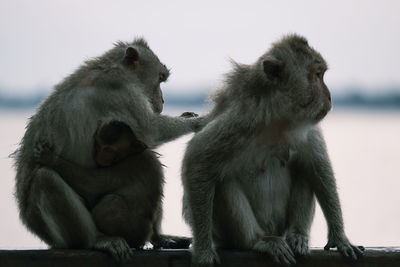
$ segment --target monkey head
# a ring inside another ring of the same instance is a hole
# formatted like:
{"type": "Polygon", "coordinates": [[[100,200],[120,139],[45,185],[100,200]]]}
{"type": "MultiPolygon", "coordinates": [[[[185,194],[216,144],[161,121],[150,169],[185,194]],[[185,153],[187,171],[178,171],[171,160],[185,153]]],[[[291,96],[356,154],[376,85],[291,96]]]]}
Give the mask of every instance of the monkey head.
{"type": "Polygon", "coordinates": [[[111,121],[110,123],[100,126],[96,132],[94,138],[95,144],[94,157],[96,162],[98,166],[105,167],[110,166],[117,163],[130,156],[134,155],[139,154],[144,151],[147,147],[145,144],[138,140],[132,131],[131,128],[124,123],[117,121],[111,121]]]}
{"type": "Polygon", "coordinates": [[[306,39],[297,35],[289,35],[273,45],[269,51],[259,59],[258,64],[262,70],[264,76],[264,80],[268,84],[267,89],[274,110],[270,113],[277,114],[284,120],[288,120],[294,123],[317,123],[326,115],[331,108],[331,96],[327,87],[324,82],[324,75],[327,69],[327,64],[319,52],[310,47],[306,39]]]}
{"type": "Polygon", "coordinates": [[[166,82],[169,76],[169,70],[150,49],[147,44],[143,39],[136,39],[132,44],[120,43],[119,45],[125,49],[122,63],[127,72],[145,86],[141,87],[147,90],[143,92],[151,104],[154,112],[161,113],[163,109],[164,100],[160,86],[161,82],[166,82]]]}

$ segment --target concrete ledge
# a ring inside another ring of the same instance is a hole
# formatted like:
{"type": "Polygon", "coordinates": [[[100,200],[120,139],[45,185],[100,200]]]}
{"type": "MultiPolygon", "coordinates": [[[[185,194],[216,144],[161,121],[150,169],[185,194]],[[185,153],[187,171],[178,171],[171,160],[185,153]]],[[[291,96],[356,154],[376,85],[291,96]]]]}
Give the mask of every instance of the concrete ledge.
{"type": "MultiPolygon", "coordinates": [[[[110,256],[105,253],[91,250],[0,250],[0,266],[48,267],[91,266],[101,267],[110,266],[120,266],[110,256]]],[[[356,262],[348,262],[336,251],[324,251],[321,249],[312,249],[310,256],[302,261],[297,263],[296,266],[308,267],[315,266],[327,267],[342,266],[375,267],[395,267],[400,266],[400,247],[375,247],[373,248],[366,248],[363,258],[356,262]]],[[[190,266],[190,252],[187,250],[145,250],[143,251],[134,251],[134,260],[122,266],[149,267],[186,267],[190,266]]],[[[275,266],[266,256],[258,253],[246,251],[240,251],[220,250],[221,266],[237,267],[242,266],[248,267],[275,266]]]]}

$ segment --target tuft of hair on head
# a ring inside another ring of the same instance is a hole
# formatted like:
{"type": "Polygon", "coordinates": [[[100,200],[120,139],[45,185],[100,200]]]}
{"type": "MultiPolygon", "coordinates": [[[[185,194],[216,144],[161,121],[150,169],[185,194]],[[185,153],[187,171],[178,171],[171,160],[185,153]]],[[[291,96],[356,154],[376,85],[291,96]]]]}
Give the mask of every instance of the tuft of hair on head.
{"type": "Polygon", "coordinates": [[[273,50],[280,47],[285,46],[293,51],[298,52],[304,51],[305,48],[306,50],[309,46],[308,42],[306,38],[300,35],[296,34],[289,34],[284,36],[272,45],[272,50],[273,50]]]}
{"type": "Polygon", "coordinates": [[[134,45],[137,45],[147,49],[150,49],[146,40],[142,37],[137,37],[139,38],[135,38],[133,42],[134,45]]]}

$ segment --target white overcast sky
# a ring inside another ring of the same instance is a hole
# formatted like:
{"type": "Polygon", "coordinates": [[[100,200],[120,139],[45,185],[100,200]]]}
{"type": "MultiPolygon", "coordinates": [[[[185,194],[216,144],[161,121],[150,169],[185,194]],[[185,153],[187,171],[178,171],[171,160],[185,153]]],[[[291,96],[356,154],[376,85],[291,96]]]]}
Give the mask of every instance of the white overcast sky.
{"type": "Polygon", "coordinates": [[[230,69],[229,57],[241,63],[252,63],[267,50],[271,43],[284,34],[294,32],[304,35],[314,47],[323,54],[330,66],[326,79],[332,90],[353,85],[366,87],[370,90],[392,85],[400,85],[400,1],[379,0],[291,1],[220,1],[216,0],[188,1],[152,1],[60,0],[1,0],[0,8],[0,89],[17,94],[43,87],[50,87],[70,73],[86,59],[99,55],[111,47],[116,40],[130,41],[136,36],[144,36],[151,47],[164,63],[172,69],[172,76],[164,89],[192,90],[213,87],[219,84],[223,74],[230,69]]]}

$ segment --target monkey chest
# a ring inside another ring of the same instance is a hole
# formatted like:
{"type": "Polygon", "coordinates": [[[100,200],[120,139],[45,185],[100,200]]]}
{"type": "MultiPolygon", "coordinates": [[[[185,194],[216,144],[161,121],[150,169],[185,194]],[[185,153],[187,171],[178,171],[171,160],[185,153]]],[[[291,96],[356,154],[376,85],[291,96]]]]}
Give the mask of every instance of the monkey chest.
{"type": "MultiPolygon", "coordinates": [[[[290,157],[289,151],[284,151],[282,155],[277,156],[275,151],[270,150],[254,158],[252,164],[248,165],[246,173],[241,173],[243,174],[236,178],[239,179],[241,185],[254,212],[255,216],[261,225],[263,225],[263,229],[267,229],[273,226],[277,226],[285,221],[287,205],[289,200],[291,184],[291,179],[288,164],[290,157]]],[[[272,228],[270,232],[275,232],[272,228]]]]}
{"type": "Polygon", "coordinates": [[[261,201],[265,203],[270,203],[281,202],[288,198],[290,192],[291,180],[287,162],[282,162],[281,159],[274,157],[269,157],[252,166],[252,171],[248,171],[248,176],[240,178],[241,183],[248,193],[248,196],[251,201],[261,201]]]}

